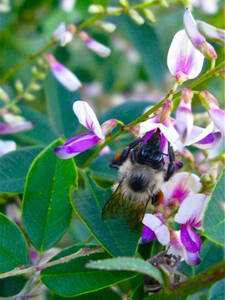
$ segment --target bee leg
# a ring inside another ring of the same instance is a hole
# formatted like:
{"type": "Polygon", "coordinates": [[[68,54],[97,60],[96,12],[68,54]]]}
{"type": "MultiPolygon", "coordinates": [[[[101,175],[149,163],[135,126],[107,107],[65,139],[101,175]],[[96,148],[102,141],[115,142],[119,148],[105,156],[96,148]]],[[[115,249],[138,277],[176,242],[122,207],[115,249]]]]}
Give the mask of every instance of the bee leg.
{"type": "Polygon", "coordinates": [[[169,159],[169,163],[166,176],[165,175],[165,180],[168,181],[175,171],[175,158],[173,149],[171,145],[170,144],[169,142],[168,144],[168,151],[169,159]]]}
{"type": "Polygon", "coordinates": [[[125,148],[122,152],[115,156],[115,158],[111,161],[110,166],[110,167],[114,168],[118,168],[124,163],[128,156],[131,150],[144,139],[141,138],[139,138],[137,139],[131,143],[125,148]]]}

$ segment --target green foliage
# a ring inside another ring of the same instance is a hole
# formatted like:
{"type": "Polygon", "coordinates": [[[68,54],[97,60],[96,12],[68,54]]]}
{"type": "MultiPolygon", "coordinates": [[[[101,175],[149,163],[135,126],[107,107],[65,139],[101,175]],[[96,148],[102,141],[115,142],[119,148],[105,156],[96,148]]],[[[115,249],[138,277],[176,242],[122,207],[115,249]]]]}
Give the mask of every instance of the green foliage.
{"type": "MultiPolygon", "coordinates": [[[[134,274],[129,272],[121,272],[111,271],[111,272],[95,270],[91,270],[86,268],[86,264],[91,260],[95,260],[107,258],[110,256],[106,254],[92,254],[88,256],[80,257],[76,258],[67,263],[47,268],[41,272],[41,279],[44,284],[53,291],[58,294],[65,297],[70,297],[92,292],[102,289],[125,280],[134,276],[134,274]]],[[[82,246],[73,246],[64,250],[53,258],[55,259],[77,252],[82,246]]]]}
{"type": "Polygon", "coordinates": [[[225,222],[224,217],[224,210],[225,200],[224,196],[225,176],[225,169],[221,174],[217,181],[216,185],[210,197],[205,213],[203,221],[203,228],[204,232],[208,239],[220,245],[221,245],[225,246],[224,227],[225,222]]]}
{"type": "Polygon", "coordinates": [[[131,256],[135,254],[138,245],[138,241],[140,237],[141,231],[139,230],[130,230],[127,225],[123,219],[119,220],[108,220],[104,221],[101,215],[103,206],[110,197],[112,193],[111,189],[105,190],[97,186],[91,178],[90,174],[86,173],[85,178],[84,188],[80,188],[74,193],[73,198],[73,205],[74,209],[77,214],[82,220],[86,225],[90,231],[94,236],[100,243],[111,255],[116,256],[131,256]]]}
{"type": "Polygon", "coordinates": [[[0,213],[0,274],[11,270],[15,268],[23,265],[27,265],[29,261],[28,256],[28,247],[23,234],[16,224],[12,222],[4,215],[0,213]]]}
{"type": "Polygon", "coordinates": [[[59,139],[51,144],[39,154],[32,164],[28,173],[24,193],[22,215],[25,228],[32,243],[38,251],[43,251],[49,249],[61,238],[67,229],[70,223],[72,213],[72,209],[69,201],[72,186],[77,187],[77,173],[74,162],[73,160],[61,160],[57,158],[54,152],[54,148],[62,144],[62,143],[59,139]]]}
{"type": "Polygon", "coordinates": [[[33,147],[26,147],[19,150],[10,152],[0,158],[0,191],[10,193],[22,193],[24,189],[25,179],[26,179],[26,175],[31,164],[35,157],[40,153],[43,148],[35,146],[33,147]]]}
{"type": "Polygon", "coordinates": [[[25,277],[21,276],[16,276],[18,277],[11,277],[3,279],[0,280],[0,297],[11,297],[16,295],[19,294],[24,287],[27,281],[25,277]]]}

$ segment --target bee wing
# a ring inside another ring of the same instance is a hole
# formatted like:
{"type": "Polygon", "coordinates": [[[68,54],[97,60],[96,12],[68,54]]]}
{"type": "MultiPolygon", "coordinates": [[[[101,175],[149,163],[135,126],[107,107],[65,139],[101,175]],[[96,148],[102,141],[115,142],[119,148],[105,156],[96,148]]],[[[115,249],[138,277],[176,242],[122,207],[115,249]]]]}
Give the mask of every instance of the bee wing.
{"type": "Polygon", "coordinates": [[[102,218],[106,220],[107,219],[119,219],[124,218],[130,229],[134,229],[140,225],[145,213],[146,207],[149,201],[143,202],[126,199],[122,196],[120,189],[120,185],[119,185],[111,197],[108,201],[103,208],[102,213],[102,218]]]}

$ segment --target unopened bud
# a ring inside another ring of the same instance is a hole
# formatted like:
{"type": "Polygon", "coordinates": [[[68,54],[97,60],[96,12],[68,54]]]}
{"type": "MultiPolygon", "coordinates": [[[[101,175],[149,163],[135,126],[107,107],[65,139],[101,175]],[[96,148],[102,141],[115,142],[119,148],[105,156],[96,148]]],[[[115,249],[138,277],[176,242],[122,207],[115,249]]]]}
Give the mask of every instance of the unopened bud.
{"type": "Polygon", "coordinates": [[[30,93],[24,93],[23,96],[24,99],[28,101],[33,101],[35,98],[35,96],[30,93]]]}
{"type": "Polygon", "coordinates": [[[15,105],[11,105],[10,108],[11,111],[16,114],[20,114],[21,112],[20,108],[19,107],[15,105]]]}
{"type": "Polygon", "coordinates": [[[203,106],[208,110],[210,109],[211,105],[215,105],[217,106],[219,105],[217,99],[209,92],[205,90],[206,91],[202,91],[198,94],[200,99],[203,106]]]}
{"type": "Polygon", "coordinates": [[[153,13],[150,9],[145,8],[145,9],[142,10],[143,13],[145,17],[148,21],[152,23],[156,22],[156,19],[153,13]]]}
{"type": "Polygon", "coordinates": [[[118,3],[119,5],[125,9],[128,9],[129,7],[129,1],[127,0],[119,0],[118,3]]]}
{"type": "Polygon", "coordinates": [[[104,31],[108,33],[111,33],[115,31],[116,27],[114,24],[107,22],[102,21],[98,20],[100,21],[96,21],[95,24],[104,31]]]}
{"type": "Polygon", "coordinates": [[[107,7],[106,10],[106,14],[109,16],[118,16],[122,14],[123,13],[123,9],[120,7],[107,7]]]}
{"type": "Polygon", "coordinates": [[[220,43],[224,45],[225,41],[225,30],[218,28],[207,23],[202,21],[197,21],[197,25],[200,32],[208,39],[214,42],[216,42],[220,43]]]}
{"type": "Polygon", "coordinates": [[[144,20],[140,14],[135,10],[134,9],[130,9],[128,13],[130,17],[137,25],[141,25],[144,24],[144,20]]]}
{"type": "Polygon", "coordinates": [[[0,87],[0,98],[3,102],[8,103],[10,100],[6,92],[0,87]]]}
{"type": "Polygon", "coordinates": [[[207,185],[211,183],[212,183],[212,178],[210,174],[207,173],[205,174],[201,177],[201,183],[205,184],[203,185],[207,185]]]}
{"type": "Polygon", "coordinates": [[[165,0],[159,0],[159,4],[163,7],[168,8],[169,6],[168,2],[165,0]]]}
{"type": "Polygon", "coordinates": [[[103,14],[105,10],[104,7],[105,6],[99,5],[90,5],[88,8],[88,12],[91,14],[103,14]]]}
{"type": "Polygon", "coordinates": [[[23,93],[24,89],[23,84],[20,80],[17,79],[15,83],[15,86],[16,90],[19,94],[23,93]]]}
{"type": "Polygon", "coordinates": [[[29,87],[29,91],[37,91],[41,89],[41,85],[36,83],[31,83],[29,87]]]}

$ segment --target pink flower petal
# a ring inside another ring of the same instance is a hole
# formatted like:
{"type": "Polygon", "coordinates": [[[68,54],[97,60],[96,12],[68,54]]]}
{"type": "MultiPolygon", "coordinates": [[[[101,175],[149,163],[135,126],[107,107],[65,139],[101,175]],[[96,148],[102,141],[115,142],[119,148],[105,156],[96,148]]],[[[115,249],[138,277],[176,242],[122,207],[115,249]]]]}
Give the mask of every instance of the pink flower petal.
{"type": "Polygon", "coordinates": [[[112,131],[117,125],[118,123],[119,122],[115,119],[112,119],[105,121],[101,126],[103,134],[105,135],[112,131]]]}
{"type": "Polygon", "coordinates": [[[172,179],[162,185],[161,189],[164,195],[164,204],[167,204],[168,200],[175,199],[176,199],[181,203],[188,195],[195,194],[199,192],[202,186],[200,182],[200,178],[196,175],[191,173],[185,172],[179,172],[181,173],[176,173],[172,178],[172,179]]]}
{"type": "Polygon", "coordinates": [[[56,155],[62,159],[68,159],[73,157],[81,152],[83,152],[92,147],[96,144],[98,143],[99,139],[95,134],[91,134],[87,133],[85,134],[81,134],[69,140],[64,144],[61,146],[55,148],[55,151],[56,155]]]}
{"type": "Polygon", "coordinates": [[[88,103],[84,101],[75,101],[73,105],[73,109],[80,123],[88,129],[94,132],[96,136],[100,137],[98,138],[100,139],[104,139],[104,135],[100,125],[94,112],[88,103]]]}
{"type": "Polygon", "coordinates": [[[221,139],[222,136],[220,132],[216,132],[212,133],[208,135],[204,138],[193,145],[201,149],[210,149],[214,147],[218,144],[221,139]]]}
{"type": "Polygon", "coordinates": [[[183,201],[177,213],[174,218],[174,221],[181,224],[190,223],[194,224],[193,225],[193,226],[199,222],[201,217],[202,217],[202,212],[204,208],[206,201],[206,196],[203,194],[192,194],[183,200],[183,201]]]}
{"type": "Polygon", "coordinates": [[[143,224],[153,231],[157,238],[159,242],[163,245],[167,245],[170,241],[170,235],[169,230],[166,225],[164,225],[160,219],[156,216],[151,214],[145,214],[145,215],[142,222],[143,224]]]}
{"type": "Polygon", "coordinates": [[[183,142],[190,133],[192,129],[193,125],[193,116],[191,108],[191,103],[193,95],[193,93],[191,90],[187,89],[183,89],[182,92],[182,96],[181,101],[177,109],[176,114],[176,125],[179,132],[182,137],[183,142]]]}
{"type": "Polygon", "coordinates": [[[108,154],[112,152],[109,146],[105,146],[100,152],[99,154],[102,155],[108,154]]]}
{"type": "Polygon", "coordinates": [[[11,151],[17,150],[16,149],[16,143],[13,141],[0,140],[0,156],[2,156],[7,153],[11,151]]]}
{"type": "Polygon", "coordinates": [[[78,90],[81,86],[81,83],[74,73],[73,73],[67,68],[61,64],[55,59],[53,55],[49,54],[46,54],[45,56],[49,63],[53,74],[60,83],[66,88],[70,91],[74,91],[78,90]]]}
{"type": "Polygon", "coordinates": [[[186,76],[186,80],[188,79],[192,79],[198,76],[202,69],[204,58],[204,56],[193,46],[191,42],[188,38],[184,30],[179,30],[175,35],[170,46],[168,53],[167,59],[167,63],[169,70],[172,75],[176,76],[180,73],[186,76]]]}
{"type": "Polygon", "coordinates": [[[24,121],[23,123],[17,123],[13,125],[9,125],[4,123],[0,123],[0,134],[12,134],[20,132],[29,130],[33,128],[35,123],[31,122],[24,121]]]}
{"type": "Polygon", "coordinates": [[[200,252],[201,246],[201,240],[197,233],[192,229],[191,225],[187,224],[182,224],[181,229],[181,240],[187,251],[193,253],[200,252]]]}
{"type": "Polygon", "coordinates": [[[186,140],[185,144],[186,146],[194,144],[200,141],[206,137],[213,132],[214,127],[213,123],[211,123],[205,128],[204,128],[197,126],[193,126],[191,133],[189,135],[186,140]]]}

